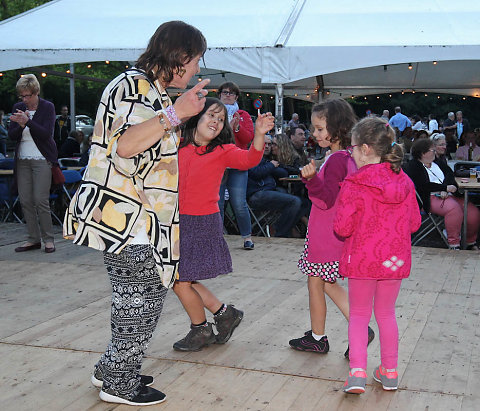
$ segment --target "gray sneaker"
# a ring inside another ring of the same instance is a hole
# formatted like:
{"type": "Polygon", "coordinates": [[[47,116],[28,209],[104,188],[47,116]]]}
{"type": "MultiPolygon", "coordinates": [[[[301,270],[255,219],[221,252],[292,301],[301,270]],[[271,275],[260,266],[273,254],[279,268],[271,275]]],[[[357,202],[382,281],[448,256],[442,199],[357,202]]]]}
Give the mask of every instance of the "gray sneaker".
{"type": "Polygon", "coordinates": [[[367,374],[363,371],[357,371],[354,373],[349,372],[348,378],[345,382],[343,387],[343,391],[347,393],[358,394],[364,393],[366,384],[367,374]]]}
{"type": "Polygon", "coordinates": [[[382,384],[384,390],[398,390],[398,375],[397,371],[388,371],[383,366],[378,366],[374,371],[373,376],[374,380],[382,384]]]}
{"type": "Polygon", "coordinates": [[[204,347],[209,345],[215,343],[216,340],[211,323],[207,323],[206,325],[202,326],[195,326],[191,325],[191,329],[187,335],[182,339],[178,341],[173,344],[173,348],[178,351],[200,351],[204,347]]]}
{"type": "Polygon", "coordinates": [[[232,305],[228,305],[225,311],[215,316],[214,317],[215,325],[217,330],[216,343],[219,344],[223,344],[227,342],[230,338],[234,330],[240,323],[243,317],[243,311],[237,309],[232,305]]]}

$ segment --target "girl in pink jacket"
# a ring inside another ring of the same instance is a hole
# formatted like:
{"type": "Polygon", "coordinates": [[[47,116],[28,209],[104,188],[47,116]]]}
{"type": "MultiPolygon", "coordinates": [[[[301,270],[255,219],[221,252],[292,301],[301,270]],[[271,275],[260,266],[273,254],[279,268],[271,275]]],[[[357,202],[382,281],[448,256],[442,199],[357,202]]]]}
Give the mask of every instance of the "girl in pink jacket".
{"type": "Polygon", "coordinates": [[[361,393],[365,392],[367,359],[367,337],[366,329],[371,317],[373,304],[380,335],[381,365],[374,370],[374,379],[382,384],[385,390],[396,390],[398,386],[397,362],[398,358],[398,330],[395,313],[395,305],[402,279],[409,276],[411,265],[411,234],[419,228],[421,220],[413,183],[401,168],[403,148],[394,142],[395,132],[384,120],[377,118],[364,118],[352,130],[352,155],[359,170],[346,178],[341,188],[334,226],[335,233],[345,238],[339,269],[340,274],[348,278],[350,316],[348,333],[350,348],[350,372],[343,389],[347,393],[361,393]]]}
{"type": "MultiPolygon", "coordinates": [[[[325,331],[325,325],[327,309],[325,294],[329,296],[341,311],[347,320],[349,316],[348,297],[346,290],[337,283],[339,262],[344,241],[334,233],[333,224],[340,184],[346,176],[356,171],[357,167],[350,154],[346,149],[350,144],[350,132],[356,121],[356,117],[350,105],[343,98],[325,100],[312,108],[311,122],[314,128],[313,135],[320,147],[330,148],[331,153],[317,174],[314,161],[302,168],[302,173],[312,205],[304,251],[298,263],[299,269],[308,276],[308,284],[311,327],[302,337],[290,340],[289,345],[296,350],[327,354],[330,347],[325,331]]],[[[373,330],[369,329],[370,341],[374,338],[373,330]]],[[[344,356],[348,357],[348,349],[344,356]]]]}

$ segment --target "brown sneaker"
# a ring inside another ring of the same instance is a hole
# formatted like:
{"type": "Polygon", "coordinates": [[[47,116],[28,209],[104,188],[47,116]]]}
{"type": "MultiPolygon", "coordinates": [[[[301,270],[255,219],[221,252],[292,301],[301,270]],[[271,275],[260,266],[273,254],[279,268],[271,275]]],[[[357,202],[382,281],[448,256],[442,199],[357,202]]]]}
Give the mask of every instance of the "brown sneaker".
{"type": "Polygon", "coordinates": [[[243,311],[237,309],[232,305],[228,305],[225,311],[219,314],[214,316],[215,325],[217,330],[216,343],[219,344],[223,344],[227,342],[230,338],[234,330],[240,323],[244,315],[243,311]]]}
{"type": "Polygon", "coordinates": [[[191,328],[188,334],[182,339],[178,341],[173,344],[173,348],[178,351],[199,351],[205,346],[215,343],[216,340],[211,323],[208,323],[202,326],[195,326],[191,325],[191,328]]]}

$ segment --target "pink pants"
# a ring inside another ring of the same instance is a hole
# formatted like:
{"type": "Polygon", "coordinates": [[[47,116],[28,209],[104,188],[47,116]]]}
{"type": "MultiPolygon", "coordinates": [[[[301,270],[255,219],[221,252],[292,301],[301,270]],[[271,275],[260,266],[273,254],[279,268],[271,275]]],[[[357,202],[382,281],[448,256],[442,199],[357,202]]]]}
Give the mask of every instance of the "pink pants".
{"type": "Polygon", "coordinates": [[[366,369],[367,365],[368,327],[372,312],[373,302],[375,316],[379,329],[381,357],[381,364],[388,369],[397,368],[398,356],[398,330],[395,312],[395,305],[401,285],[401,279],[388,280],[348,279],[348,291],[350,310],[348,331],[350,368],[359,368],[366,369]]]}
{"type": "MultiPolygon", "coordinates": [[[[430,198],[430,211],[434,214],[443,216],[445,220],[445,227],[447,232],[448,242],[451,245],[460,245],[460,236],[464,213],[464,199],[451,196],[447,197],[445,201],[438,197],[432,195],[430,198]]],[[[480,223],[480,212],[474,204],[468,202],[467,207],[467,236],[466,240],[467,244],[474,244],[477,238],[478,230],[480,223]]]]}

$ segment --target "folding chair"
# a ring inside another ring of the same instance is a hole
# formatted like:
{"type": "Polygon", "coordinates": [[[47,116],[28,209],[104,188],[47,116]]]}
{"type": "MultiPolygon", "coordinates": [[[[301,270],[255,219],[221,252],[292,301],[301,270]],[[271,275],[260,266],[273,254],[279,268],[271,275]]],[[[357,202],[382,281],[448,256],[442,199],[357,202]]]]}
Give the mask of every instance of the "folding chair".
{"type": "Polygon", "coordinates": [[[449,247],[448,240],[443,232],[444,224],[444,218],[440,216],[425,211],[423,207],[423,203],[417,191],[416,193],[417,198],[419,205],[422,219],[420,228],[412,235],[412,245],[416,245],[426,237],[432,232],[436,230],[447,247],[449,247]]]}
{"type": "Polygon", "coordinates": [[[262,235],[265,237],[271,237],[270,232],[270,226],[274,224],[278,217],[278,213],[273,210],[253,210],[247,202],[247,204],[252,220],[252,235],[262,235]]]}
{"type": "Polygon", "coordinates": [[[82,180],[82,175],[79,171],[73,170],[61,170],[65,178],[65,182],[63,185],[63,192],[68,199],[68,203],[70,203],[71,199],[75,193],[79,185],[82,180]]]}
{"type": "Polygon", "coordinates": [[[13,195],[11,192],[11,185],[9,180],[10,176],[1,176],[0,183],[0,206],[2,213],[1,222],[7,222],[11,215],[18,223],[23,223],[22,219],[15,213],[15,208],[19,201],[18,196],[13,195]]]}

